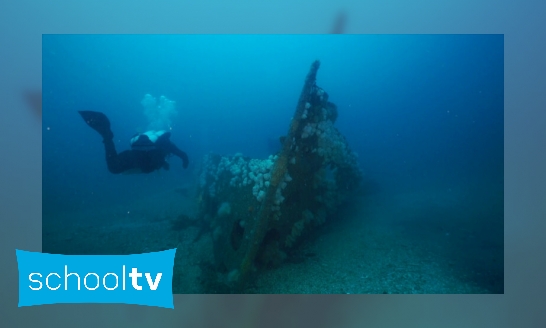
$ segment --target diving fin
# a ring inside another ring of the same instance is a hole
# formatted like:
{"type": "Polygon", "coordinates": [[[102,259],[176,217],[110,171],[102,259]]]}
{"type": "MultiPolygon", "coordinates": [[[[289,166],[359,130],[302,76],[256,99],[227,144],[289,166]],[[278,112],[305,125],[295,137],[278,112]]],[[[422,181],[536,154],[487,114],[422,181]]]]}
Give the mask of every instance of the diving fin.
{"type": "Polygon", "coordinates": [[[110,122],[106,115],[100,112],[90,111],[78,111],[84,120],[89,126],[95,130],[105,139],[113,139],[113,133],[110,128],[110,122]]]}

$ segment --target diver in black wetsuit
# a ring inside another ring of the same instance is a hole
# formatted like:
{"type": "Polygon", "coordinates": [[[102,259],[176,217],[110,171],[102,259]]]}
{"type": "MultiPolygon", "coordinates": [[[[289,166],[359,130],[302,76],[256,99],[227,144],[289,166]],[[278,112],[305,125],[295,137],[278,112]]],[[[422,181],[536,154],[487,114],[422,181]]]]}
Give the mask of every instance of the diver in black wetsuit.
{"type": "Polygon", "coordinates": [[[145,133],[135,135],[131,140],[131,150],[126,150],[118,154],[113,141],[113,134],[110,128],[110,121],[103,113],[91,111],[78,111],[87,124],[102,136],[105,149],[107,166],[109,171],[114,174],[125,173],[148,173],[163,168],[169,170],[169,165],[165,160],[167,155],[172,154],[180,158],[183,162],[184,169],[188,168],[189,160],[187,154],[179,149],[169,140],[170,136],[170,132],[160,131],[149,131],[145,133]]]}

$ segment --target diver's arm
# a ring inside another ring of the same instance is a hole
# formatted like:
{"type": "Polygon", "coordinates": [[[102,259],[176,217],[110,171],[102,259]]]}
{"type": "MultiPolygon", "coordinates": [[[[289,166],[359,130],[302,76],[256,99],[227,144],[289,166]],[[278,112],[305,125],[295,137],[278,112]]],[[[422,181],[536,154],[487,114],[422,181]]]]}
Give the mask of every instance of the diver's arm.
{"type": "Polygon", "coordinates": [[[189,159],[186,153],[178,148],[178,147],[171,142],[169,142],[169,152],[180,158],[183,162],[183,168],[185,169],[188,167],[189,163],[189,159]]]}

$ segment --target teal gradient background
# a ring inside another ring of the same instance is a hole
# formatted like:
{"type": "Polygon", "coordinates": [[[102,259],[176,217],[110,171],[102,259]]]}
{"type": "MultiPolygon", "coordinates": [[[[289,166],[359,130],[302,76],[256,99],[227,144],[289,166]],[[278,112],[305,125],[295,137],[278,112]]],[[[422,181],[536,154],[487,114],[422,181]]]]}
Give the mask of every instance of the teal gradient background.
{"type": "Polygon", "coordinates": [[[90,327],[181,327],[299,327],[303,326],[324,327],[545,327],[544,303],[546,259],[542,253],[545,248],[546,214],[546,129],[545,94],[546,63],[544,14],[546,3],[535,1],[457,1],[441,2],[429,0],[417,2],[383,1],[279,1],[267,3],[231,2],[212,0],[199,2],[177,1],[136,2],[132,1],[48,2],[28,1],[3,2],[0,12],[0,96],[2,100],[0,194],[0,317],[5,327],[60,327],[67,326],[90,327]],[[41,87],[41,42],[43,33],[327,33],[333,30],[340,12],[346,17],[342,30],[346,33],[499,33],[505,35],[505,295],[483,295],[395,296],[385,295],[279,296],[245,295],[222,296],[206,295],[175,295],[175,311],[127,305],[54,305],[18,309],[17,268],[15,249],[41,251],[41,127],[38,91],[41,87]]]}

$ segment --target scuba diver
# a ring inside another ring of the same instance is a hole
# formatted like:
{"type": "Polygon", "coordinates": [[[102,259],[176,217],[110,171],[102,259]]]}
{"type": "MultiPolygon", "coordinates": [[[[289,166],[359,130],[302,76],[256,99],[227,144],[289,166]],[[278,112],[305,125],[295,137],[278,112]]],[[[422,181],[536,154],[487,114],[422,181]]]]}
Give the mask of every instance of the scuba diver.
{"type": "Polygon", "coordinates": [[[169,171],[169,164],[164,160],[168,155],[173,154],[182,160],[184,169],[188,168],[189,160],[187,154],[176,147],[169,139],[171,134],[165,131],[150,131],[133,136],[131,140],[131,149],[117,153],[113,140],[114,135],[110,128],[110,121],[103,113],[92,111],[79,111],[79,113],[87,124],[102,136],[105,149],[107,166],[109,171],[114,174],[125,173],[148,173],[163,168],[169,171]]]}

